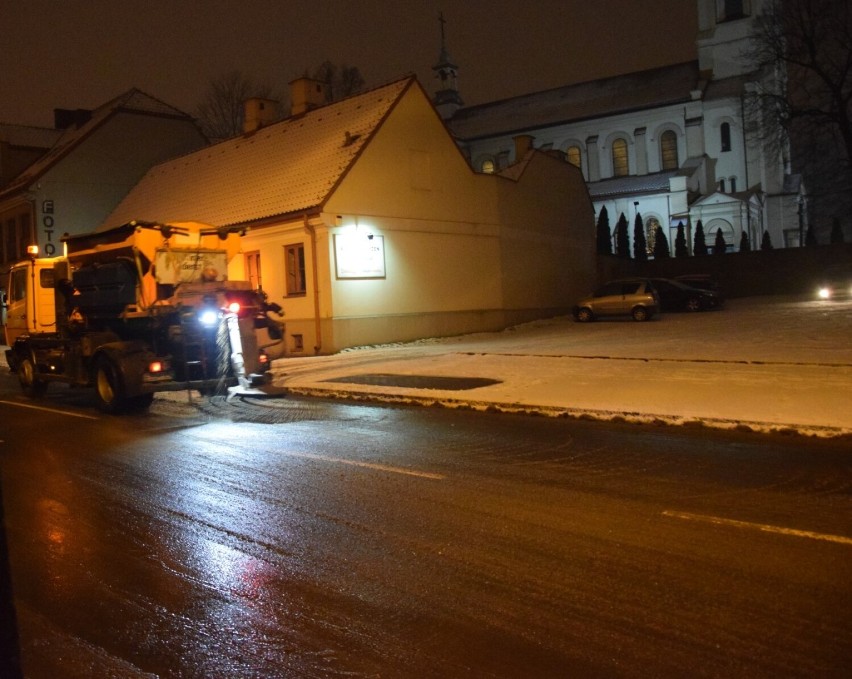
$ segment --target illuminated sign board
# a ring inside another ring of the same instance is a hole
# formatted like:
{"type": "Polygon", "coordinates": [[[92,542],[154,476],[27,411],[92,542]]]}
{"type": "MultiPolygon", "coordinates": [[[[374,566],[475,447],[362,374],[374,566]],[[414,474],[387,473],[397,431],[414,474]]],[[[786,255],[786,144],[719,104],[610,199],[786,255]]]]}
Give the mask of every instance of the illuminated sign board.
{"type": "Polygon", "coordinates": [[[336,275],[340,279],[382,278],[386,277],[383,236],[354,232],[334,235],[336,275]]]}

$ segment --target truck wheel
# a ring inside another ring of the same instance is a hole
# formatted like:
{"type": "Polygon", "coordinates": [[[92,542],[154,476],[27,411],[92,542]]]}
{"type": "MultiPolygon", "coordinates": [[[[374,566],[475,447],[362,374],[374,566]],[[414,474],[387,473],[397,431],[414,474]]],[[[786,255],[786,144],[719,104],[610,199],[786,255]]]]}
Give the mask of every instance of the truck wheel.
{"type": "Polygon", "coordinates": [[[121,412],[126,408],[128,401],[119,375],[114,363],[104,356],[100,356],[96,364],[94,378],[95,386],[99,409],[110,414],[116,414],[121,412]]]}
{"type": "Polygon", "coordinates": [[[43,396],[47,389],[48,384],[37,377],[37,373],[35,365],[30,357],[24,357],[20,362],[17,369],[20,384],[23,392],[26,396],[36,398],[43,396]]]}

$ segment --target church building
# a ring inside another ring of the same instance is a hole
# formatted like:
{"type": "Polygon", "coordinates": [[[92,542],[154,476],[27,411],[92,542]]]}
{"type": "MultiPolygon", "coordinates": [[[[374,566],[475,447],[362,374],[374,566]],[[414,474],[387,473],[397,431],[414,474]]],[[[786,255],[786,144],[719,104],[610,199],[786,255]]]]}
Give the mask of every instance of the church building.
{"type": "Polygon", "coordinates": [[[514,163],[518,153],[529,147],[562,152],[565,161],[580,168],[592,198],[596,217],[606,207],[615,246],[615,224],[622,213],[630,225],[631,250],[635,215],[641,215],[649,254],[653,253],[656,228],[661,226],[673,252],[678,227],[682,224],[691,253],[697,224],[701,221],[707,244],[712,244],[720,231],[730,252],[738,250],[744,233],[755,250],[767,232],[773,248],[800,246],[807,224],[806,196],[800,175],[792,174],[789,150],[762,142],[751,123],[749,100],[759,88],[783,86],[782,75],[756,72],[743,56],[755,17],[760,15],[764,0],[697,0],[696,60],[629,74],[575,84],[465,108],[457,83],[458,68],[448,54],[443,38],[439,61],[433,68],[441,83],[433,101],[476,172],[495,173],[514,163]]]}

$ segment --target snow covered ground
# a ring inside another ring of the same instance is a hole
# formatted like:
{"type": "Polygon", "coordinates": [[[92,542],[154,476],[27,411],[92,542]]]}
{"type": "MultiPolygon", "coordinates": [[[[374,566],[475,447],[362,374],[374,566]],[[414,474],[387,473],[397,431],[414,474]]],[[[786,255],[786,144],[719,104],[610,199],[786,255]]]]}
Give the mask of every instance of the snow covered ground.
{"type": "Polygon", "coordinates": [[[336,355],[279,359],[273,364],[274,384],[298,393],[356,399],[383,400],[577,417],[747,428],[758,431],[793,431],[816,436],[852,435],[852,302],[824,302],[798,297],[755,297],[730,300],[722,311],[695,314],[669,313],[644,324],[622,319],[580,325],[566,317],[534,322],[502,331],[347,350],[336,355]],[[428,377],[490,378],[497,383],[468,389],[429,388],[428,377]],[[401,386],[395,377],[419,379],[426,387],[401,386]]]}

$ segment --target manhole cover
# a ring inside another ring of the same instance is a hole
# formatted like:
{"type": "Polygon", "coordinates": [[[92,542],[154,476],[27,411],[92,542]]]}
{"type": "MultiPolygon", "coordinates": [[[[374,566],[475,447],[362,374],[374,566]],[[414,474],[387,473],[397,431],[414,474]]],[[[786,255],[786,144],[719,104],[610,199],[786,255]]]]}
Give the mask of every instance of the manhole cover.
{"type": "Polygon", "coordinates": [[[326,382],[409,388],[452,391],[473,389],[500,383],[500,381],[488,378],[476,378],[410,375],[373,374],[363,374],[324,380],[326,382]]]}

